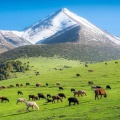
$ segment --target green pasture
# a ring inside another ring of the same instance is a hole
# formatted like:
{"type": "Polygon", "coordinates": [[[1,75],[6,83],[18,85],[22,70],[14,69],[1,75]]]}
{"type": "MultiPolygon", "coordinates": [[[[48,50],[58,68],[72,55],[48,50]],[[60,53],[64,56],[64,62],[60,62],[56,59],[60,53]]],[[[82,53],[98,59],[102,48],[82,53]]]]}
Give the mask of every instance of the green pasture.
{"type": "Polygon", "coordinates": [[[115,64],[115,61],[108,61],[106,66],[104,62],[92,64],[88,64],[88,67],[85,67],[84,64],[79,61],[73,61],[56,57],[52,58],[37,57],[37,58],[24,58],[18,59],[24,63],[29,62],[30,69],[24,73],[17,73],[17,78],[0,81],[0,86],[4,86],[6,87],[10,85],[14,85],[14,88],[8,88],[0,90],[0,96],[4,96],[9,98],[10,102],[6,102],[0,103],[0,120],[120,120],[120,60],[117,60],[119,64],[115,64]],[[30,112],[26,111],[26,107],[24,103],[20,103],[16,104],[17,98],[26,98],[28,101],[28,94],[32,94],[37,96],[38,93],[42,93],[46,94],[56,95],[62,91],[66,96],[66,100],[64,97],[63,102],[59,102],[54,104],[50,103],[45,103],[46,101],[45,99],[35,100],[39,107],[39,111],[32,111],[30,107],[30,112]],[[95,85],[99,85],[104,88],[108,85],[110,85],[112,89],[110,90],[106,90],[107,98],[102,97],[99,101],[94,99],[94,90],[92,90],[90,85],[88,85],[88,81],[93,81],[95,85]],[[86,90],[87,96],[80,97],[76,96],[81,104],[75,105],[68,106],[68,98],[73,96],[73,93],[69,89],[74,88],[77,90],[86,90]],[[60,83],[64,90],[59,90],[57,85],[56,87],[56,82],[60,82],[60,83]],[[23,84],[23,87],[15,87],[16,83],[23,84]],[[17,92],[18,90],[22,91],[24,95],[18,95],[17,92]],[[43,85],[40,87],[35,87],[36,83],[40,83],[43,85]],[[30,82],[30,86],[25,86],[26,82],[30,82]],[[39,72],[41,74],[36,76],[35,72],[39,72]],[[76,77],[77,72],[81,77],[76,77]],[[88,72],[88,70],[93,70],[93,72],[88,72]],[[48,82],[48,86],[44,85],[48,82]]]}

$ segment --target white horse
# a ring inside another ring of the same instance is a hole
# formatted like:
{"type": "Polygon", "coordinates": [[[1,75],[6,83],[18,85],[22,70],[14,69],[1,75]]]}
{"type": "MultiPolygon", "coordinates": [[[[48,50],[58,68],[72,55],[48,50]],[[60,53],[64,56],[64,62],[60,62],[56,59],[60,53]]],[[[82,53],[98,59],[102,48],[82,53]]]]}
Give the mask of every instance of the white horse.
{"type": "Polygon", "coordinates": [[[24,101],[27,107],[26,109],[29,111],[29,109],[27,108],[32,107],[33,111],[35,107],[36,110],[39,110],[39,107],[36,102],[24,101]]]}
{"type": "Polygon", "coordinates": [[[18,98],[16,104],[18,104],[18,102],[22,102],[21,103],[26,101],[26,99],[24,98],[18,98]]]}

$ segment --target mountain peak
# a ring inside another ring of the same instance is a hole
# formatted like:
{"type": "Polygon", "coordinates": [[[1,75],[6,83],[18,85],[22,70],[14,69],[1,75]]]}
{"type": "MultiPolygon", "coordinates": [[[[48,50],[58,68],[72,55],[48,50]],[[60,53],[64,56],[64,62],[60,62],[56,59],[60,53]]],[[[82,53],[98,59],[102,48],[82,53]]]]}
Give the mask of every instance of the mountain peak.
{"type": "Polygon", "coordinates": [[[69,10],[66,8],[62,8],[59,10],[64,12],[69,10]]]}
{"type": "Polygon", "coordinates": [[[120,45],[120,39],[105,32],[91,23],[85,19],[68,10],[67,8],[63,8],[59,10],[50,15],[34,24],[29,27],[23,31],[21,32],[16,32],[12,31],[13,33],[21,38],[29,41],[34,44],[38,44],[42,43],[47,44],[53,43],[70,42],[76,42],[77,40],[77,43],[92,44],[93,42],[107,44],[111,43],[112,44],[116,44],[120,45]]]}
{"type": "MultiPolygon", "coordinates": [[[[25,30],[23,34],[23,38],[28,40],[32,43],[35,44],[44,43],[43,41],[51,41],[51,39],[56,38],[56,37],[61,35],[66,32],[66,33],[70,33],[65,31],[75,30],[78,30],[76,34],[75,31],[73,31],[74,35],[72,34],[74,37],[72,38],[70,38],[70,41],[73,41],[73,38],[76,38],[76,36],[78,36],[76,41],[87,43],[88,43],[91,41],[97,41],[101,42],[105,44],[106,43],[105,41],[107,41],[107,43],[109,43],[108,41],[112,42],[120,45],[120,39],[118,39],[114,36],[112,36],[107,33],[106,33],[99,28],[94,25],[85,19],[77,15],[70,11],[66,8],[63,8],[59,10],[50,15],[42,20],[41,20],[32,26],[25,30]],[[79,37],[79,41],[78,39],[79,37]]],[[[60,43],[60,40],[57,40],[55,43],[59,41],[60,43]]],[[[53,43],[55,42],[49,42],[49,43],[53,43]]],[[[69,40],[69,38],[64,38],[67,39],[69,40]]],[[[66,35],[64,36],[68,36],[68,37],[70,36],[66,35]]],[[[63,39],[63,37],[61,38],[63,39]]],[[[63,41],[65,40],[61,40],[63,41]]]]}

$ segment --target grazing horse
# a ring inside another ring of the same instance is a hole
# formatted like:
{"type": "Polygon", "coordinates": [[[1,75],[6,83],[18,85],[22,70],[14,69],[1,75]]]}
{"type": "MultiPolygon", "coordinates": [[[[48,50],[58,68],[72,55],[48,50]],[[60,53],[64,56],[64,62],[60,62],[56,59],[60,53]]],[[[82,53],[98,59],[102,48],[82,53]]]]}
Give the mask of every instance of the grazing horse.
{"type": "Polygon", "coordinates": [[[8,101],[9,103],[9,99],[6,97],[0,97],[2,103],[4,100],[5,102],[8,101]]]}
{"type": "Polygon", "coordinates": [[[88,67],[87,63],[86,65],[85,63],[85,67],[88,67]]]}
{"type": "Polygon", "coordinates": [[[78,99],[74,97],[70,97],[69,99],[68,97],[69,105],[70,106],[72,101],[73,103],[74,101],[74,106],[75,104],[79,104],[79,103],[78,99]]]}
{"type": "Polygon", "coordinates": [[[42,93],[38,93],[38,98],[40,99],[41,98],[46,99],[45,95],[42,93]]]}
{"type": "Polygon", "coordinates": [[[24,98],[18,98],[16,104],[18,104],[18,102],[22,102],[21,103],[26,101],[26,99],[24,98]]]}
{"type": "Polygon", "coordinates": [[[76,77],[80,77],[81,75],[77,73],[76,76],[76,77]]]}
{"type": "Polygon", "coordinates": [[[16,87],[19,87],[19,84],[16,84],[16,87]]]}
{"type": "Polygon", "coordinates": [[[56,85],[59,86],[60,84],[61,83],[57,82],[56,85]]]}
{"type": "Polygon", "coordinates": [[[26,110],[31,111],[27,108],[32,107],[33,111],[35,107],[36,110],[39,110],[39,107],[36,102],[34,102],[24,101],[27,107],[26,110]]]}
{"type": "Polygon", "coordinates": [[[108,65],[108,63],[105,63],[105,65],[108,65]]]}
{"type": "Polygon", "coordinates": [[[63,87],[59,87],[59,90],[64,90],[63,87]]]}
{"type": "Polygon", "coordinates": [[[10,85],[10,88],[13,88],[14,86],[15,85],[10,85]]]}
{"type": "Polygon", "coordinates": [[[7,88],[4,86],[0,86],[0,90],[3,89],[7,88]]]}
{"type": "Polygon", "coordinates": [[[53,104],[53,99],[51,99],[47,98],[46,100],[48,101],[45,103],[52,102],[53,104]]]}
{"type": "Polygon", "coordinates": [[[36,86],[36,87],[40,87],[41,85],[41,83],[37,83],[36,86]]]}
{"type": "Polygon", "coordinates": [[[32,98],[33,101],[35,95],[29,95],[29,100],[32,98]]]}
{"type": "Polygon", "coordinates": [[[29,86],[30,84],[31,83],[26,83],[26,86],[29,86]]]}
{"type": "Polygon", "coordinates": [[[88,72],[95,72],[92,70],[88,70],[88,72]]]}
{"type": "Polygon", "coordinates": [[[86,92],[83,90],[79,90],[78,93],[79,95],[83,96],[83,95],[87,96],[86,92]]]}
{"type": "Polygon", "coordinates": [[[24,94],[20,91],[17,92],[19,96],[19,94],[22,95],[24,94]]]}
{"type": "Polygon", "coordinates": [[[106,89],[111,89],[110,85],[106,85],[106,89]]]}
{"type": "Polygon", "coordinates": [[[55,102],[56,99],[58,103],[59,99],[62,103],[62,98],[58,95],[54,96],[52,96],[53,101],[52,102],[52,103],[56,103],[55,102]]]}
{"type": "Polygon", "coordinates": [[[93,85],[94,83],[92,81],[88,81],[88,85],[93,85]]]}
{"type": "Polygon", "coordinates": [[[63,93],[58,93],[58,94],[62,99],[67,97],[66,96],[64,93],[63,93]]]}
{"type": "Polygon", "coordinates": [[[101,86],[91,86],[91,89],[94,89],[101,88],[101,86]]]}
{"type": "Polygon", "coordinates": [[[75,91],[75,89],[73,88],[71,88],[71,92],[75,91]]]}
{"type": "Polygon", "coordinates": [[[102,88],[99,88],[95,89],[94,93],[95,91],[95,101],[97,97],[99,99],[99,94],[101,97],[100,98],[102,98],[102,97],[103,94],[106,99],[107,95],[104,89],[102,88]]]}
{"type": "Polygon", "coordinates": [[[34,96],[33,98],[34,100],[38,100],[39,99],[38,96],[34,96]]]}
{"type": "Polygon", "coordinates": [[[50,97],[52,96],[49,94],[47,94],[47,98],[50,97]]]}
{"type": "Polygon", "coordinates": [[[115,62],[115,64],[118,64],[118,62],[115,62]]]}
{"type": "Polygon", "coordinates": [[[48,83],[46,83],[46,86],[48,86],[48,83]]]}
{"type": "Polygon", "coordinates": [[[77,91],[73,91],[75,97],[77,94],[78,96],[81,95],[81,96],[86,95],[86,92],[84,90],[81,90],[77,91]]]}
{"type": "Polygon", "coordinates": [[[24,84],[20,84],[21,88],[23,85],[24,84]]]}

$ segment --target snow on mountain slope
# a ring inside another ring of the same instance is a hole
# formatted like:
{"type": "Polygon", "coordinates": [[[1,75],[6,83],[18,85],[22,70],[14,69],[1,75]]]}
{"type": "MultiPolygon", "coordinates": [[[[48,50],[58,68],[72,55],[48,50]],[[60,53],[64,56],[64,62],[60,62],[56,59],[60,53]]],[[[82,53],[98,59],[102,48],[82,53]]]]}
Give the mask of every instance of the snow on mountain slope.
{"type": "Polygon", "coordinates": [[[13,31],[15,32],[11,31],[8,31],[2,30],[0,32],[0,37],[1,41],[0,42],[1,44],[5,44],[5,43],[10,45],[11,43],[11,46],[17,47],[20,46],[31,44],[30,42],[26,40],[21,37],[18,37],[23,34],[20,32],[15,31],[17,32],[13,31]],[[16,35],[19,34],[19,36],[16,35]]]}
{"type": "Polygon", "coordinates": [[[68,28],[72,29],[73,28],[77,26],[81,27],[80,28],[79,35],[80,33],[80,41],[83,41],[84,39],[84,42],[97,41],[104,42],[105,44],[106,40],[108,44],[109,40],[111,41],[109,42],[114,43],[120,45],[120,39],[105,32],[100,29],[85,19],[71,12],[65,8],[61,9],[56,12],[43,19],[39,21],[35,24],[31,26],[27,29],[25,31],[21,31],[23,32],[22,37],[27,40],[34,44],[39,43],[43,43],[41,42],[45,41],[52,36],[54,36],[54,37],[58,35],[58,33],[62,35],[63,32],[65,32],[64,30],[68,28]]]}
{"type": "Polygon", "coordinates": [[[45,18],[39,21],[26,29],[22,31],[5,31],[1,30],[0,33],[0,40],[5,42],[0,42],[1,44],[6,43],[8,43],[12,45],[13,46],[19,46],[31,44],[39,44],[44,43],[42,44],[47,44],[51,43],[51,44],[55,43],[68,42],[76,42],[84,44],[100,43],[107,44],[113,44],[120,45],[120,38],[119,38],[115,36],[111,35],[92,24],[90,22],[83,18],[71,12],[65,8],[59,10],[45,18]]]}
{"type": "Polygon", "coordinates": [[[68,27],[77,25],[77,23],[67,16],[66,15],[65,13],[60,10],[61,11],[58,11],[54,13],[46,18],[40,21],[33,25],[24,32],[22,37],[25,39],[26,39],[35,44],[37,42],[41,40],[43,40],[55,34],[56,32],[61,31],[68,27]]]}

